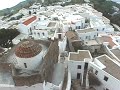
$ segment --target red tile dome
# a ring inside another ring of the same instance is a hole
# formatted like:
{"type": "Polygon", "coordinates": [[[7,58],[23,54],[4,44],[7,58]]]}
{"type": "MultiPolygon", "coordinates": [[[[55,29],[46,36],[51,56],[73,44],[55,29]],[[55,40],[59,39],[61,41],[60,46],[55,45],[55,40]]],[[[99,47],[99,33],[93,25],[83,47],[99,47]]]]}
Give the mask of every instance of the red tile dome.
{"type": "Polygon", "coordinates": [[[41,52],[42,48],[39,44],[33,41],[26,41],[24,42],[17,47],[15,51],[16,56],[22,58],[29,58],[33,57],[37,55],[41,52]]]}

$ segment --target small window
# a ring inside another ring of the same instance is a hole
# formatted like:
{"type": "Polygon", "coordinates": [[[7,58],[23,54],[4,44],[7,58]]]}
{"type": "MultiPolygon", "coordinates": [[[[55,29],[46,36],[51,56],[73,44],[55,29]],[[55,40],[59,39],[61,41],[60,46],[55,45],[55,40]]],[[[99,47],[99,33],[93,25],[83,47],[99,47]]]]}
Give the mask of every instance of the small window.
{"type": "Polygon", "coordinates": [[[106,28],[103,28],[103,32],[105,29],[106,28]]]}
{"type": "Polygon", "coordinates": [[[96,35],[93,36],[96,37],[96,35]]]}
{"type": "Polygon", "coordinates": [[[78,29],[77,25],[76,28],[77,29],[78,29]]]}
{"type": "Polygon", "coordinates": [[[81,65],[78,65],[78,69],[81,69],[81,65]]]}
{"type": "Polygon", "coordinates": [[[109,90],[107,87],[105,90],[109,90]]]}
{"type": "Polygon", "coordinates": [[[24,64],[25,68],[27,68],[27,64],[25,62],[24,64]]]}
{"type": "Polygon", "coordinates": [[[39,38],[40,37],[40,33],[38,33],[39,38]]]}
{"type": "Polygon", "coordinates": [[[44,33],[42,33],[43,35],[44,37],[44,33]]]}
{"type": "Polygon", "coordinates": [[[104,80],[107,81],[108,81],[108,77],[106,76],[104,76],[104,80]]]}
{"type": "Polygon", "coordinates": [[[81,75],[80,73],[77,73],[77,79],[80,79],[81,75]]]}
{"type": "Polygon", "coordinates": [[[36,28],[34,25],[34,30],[36,28]]]}
{"type": "Polygon", "coordinates": [[[95,72],[96,76],[98,73],[97,69],[95,72]]]}
{"type": "Polygon", "coordinates": [[[98,37],[98,32],[97,35],[98,37]]]}

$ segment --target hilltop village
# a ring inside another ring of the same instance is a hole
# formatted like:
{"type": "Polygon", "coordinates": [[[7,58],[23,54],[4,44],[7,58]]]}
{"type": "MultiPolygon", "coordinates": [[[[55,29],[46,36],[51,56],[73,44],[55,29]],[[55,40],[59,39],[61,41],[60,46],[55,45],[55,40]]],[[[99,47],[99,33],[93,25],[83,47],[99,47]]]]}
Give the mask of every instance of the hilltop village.
{"type": "Polygon", "coordinates": [[[93,8],[93,7],[87,4],[83,4],[79,5],[78,4],[65,6],[64,7],[59,5],[51,6],[42,6],[38,3],[34,3],[29,9],[24,9],[20,10],[17,14],[12,16],[12,18],[16,18],[17,16],[22,14],[24,15],[21,19],[17,20],[13,20],[8,23],[4,21],[0,21],[1,28],[17,28],[20,34],[13,39],[12,42],[14,46],[8,49],[0,48],[0,90],[119,90],[120,88],[120,32],[114,30],[113,26],[111,25],[110,20],[103,16],[104,15],[93,8]]]}

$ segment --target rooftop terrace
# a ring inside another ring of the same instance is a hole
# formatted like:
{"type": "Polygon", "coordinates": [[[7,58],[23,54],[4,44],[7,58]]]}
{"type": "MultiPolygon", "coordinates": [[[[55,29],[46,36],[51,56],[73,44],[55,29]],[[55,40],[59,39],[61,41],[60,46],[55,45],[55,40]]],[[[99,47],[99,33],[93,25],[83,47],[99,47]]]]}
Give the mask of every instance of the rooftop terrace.
{"type": "Polygon", "coordinates": [[[102,69],[111,75],[115,77],[119,80],[120,80],[120,74],[119,70],[120,72],[120,67],[115,63],[113,62],[111,58],[106,55],[103,55],[97,58],[100,62],[106,66],[106,68],[102,69]]]}
{"type": "Polygon", "coordinates": [[[79,30],[76,30],[76,32],[81,33],[93,32],[97,31],[91,28],[88,29],[85,29],[81,30],[77,29],[79,30]]]}
{"type": "Polygon", "coordinates": [[[109,36],[101,36],[103,37],[98,37],[97,40],[99,44],[102,44],[104,42],[109,42],[109,44],[110,48],[111,48],[116,45],[113,41],[111,37],[109,36]]]}
{"type": "Polygon", "coordinates": [[[120,61],[120,50],[118,49],[112,49],[111,51],[120,61]]]}
{"type": "Polygon", "coordinates": [[[47,27],[54,27],[56,24],[56,22],[50,22],[47,27]]]}
{"type": "Polygon", "coordinates": [[[69,60],[82,61],[84,61],[85,58],[92,59],[90,52],[87,50],[78,50],[78,52],[70,52],[69,56],[69,60]]]}

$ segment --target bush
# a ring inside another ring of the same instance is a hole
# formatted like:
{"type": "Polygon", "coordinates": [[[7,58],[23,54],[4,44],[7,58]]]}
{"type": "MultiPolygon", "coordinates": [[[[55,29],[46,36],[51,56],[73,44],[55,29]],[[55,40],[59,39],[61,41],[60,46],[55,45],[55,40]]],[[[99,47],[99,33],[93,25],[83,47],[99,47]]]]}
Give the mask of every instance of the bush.
{"type": "Polygon", "coordinates": [[[12,47],[12,39],[14,39],[17,35],[21,34],[16,30],[18,29],[0,29],[0,46],[5,47],[3,48],[7,48],[12,47]]]}

